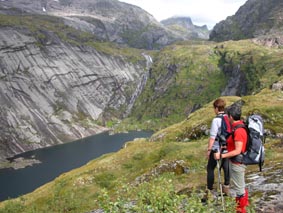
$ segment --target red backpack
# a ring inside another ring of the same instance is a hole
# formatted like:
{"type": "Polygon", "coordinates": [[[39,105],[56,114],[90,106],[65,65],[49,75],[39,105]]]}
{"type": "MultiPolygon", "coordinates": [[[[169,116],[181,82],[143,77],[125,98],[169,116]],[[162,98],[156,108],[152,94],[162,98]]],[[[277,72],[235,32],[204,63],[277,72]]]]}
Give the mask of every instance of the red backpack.
{"type": "Polygon", "coordinates": [[[220,118],[221,118],[221,126],[219,132],[218,130],[217,138],[220,144],[220,146],[225,146],[227,145],[227,141],[228,137],[232,134],[232,129],[231,125],[229,121],[228,115],[223,113],[224,114],[218,114],[217,117],[220,118]]]}

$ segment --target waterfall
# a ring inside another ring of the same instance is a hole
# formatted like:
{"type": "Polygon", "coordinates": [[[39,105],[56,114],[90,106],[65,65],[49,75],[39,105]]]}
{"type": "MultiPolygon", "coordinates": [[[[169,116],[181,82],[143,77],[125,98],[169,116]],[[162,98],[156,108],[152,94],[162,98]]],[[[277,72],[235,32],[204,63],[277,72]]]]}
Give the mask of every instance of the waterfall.
{"type": "Polygon", "coordinates": [[[129,115],[136,100],[139,96],[143,90],[145,86],[149,75],[149,71],[153,62],[151,56],[145,54],[145,53],[141,54],[145,57],[146,61],[146,72],[142,75],[140,79],[141,79],[140,82],[138,82],[135,92],[133,93],[129,103],[126,111],[124,115],[124,117],[127,117],[129,115]]]}

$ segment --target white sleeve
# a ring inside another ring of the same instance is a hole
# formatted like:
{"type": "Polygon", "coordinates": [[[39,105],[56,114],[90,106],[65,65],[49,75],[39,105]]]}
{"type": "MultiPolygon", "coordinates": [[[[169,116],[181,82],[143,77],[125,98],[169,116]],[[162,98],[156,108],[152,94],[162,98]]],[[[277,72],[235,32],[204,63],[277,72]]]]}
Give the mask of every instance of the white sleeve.
{"type": "Polygon", "coordinates": [[[221,119],[219,118],[214,118],[212,121],[210,131],[210,138],[211,138],[215,139],[217,135],[219,128],[221,124],[221,119]]]}

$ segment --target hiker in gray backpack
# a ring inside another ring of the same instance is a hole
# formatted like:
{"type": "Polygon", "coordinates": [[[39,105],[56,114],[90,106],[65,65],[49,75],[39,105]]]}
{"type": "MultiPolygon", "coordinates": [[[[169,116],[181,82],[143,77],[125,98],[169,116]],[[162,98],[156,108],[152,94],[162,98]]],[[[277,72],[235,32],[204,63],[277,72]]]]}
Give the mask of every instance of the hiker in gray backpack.
{"type": "MultiPolygon", "coordinates": [[[[216,116],[212,121],[210,131],[210,135],[207,148],[206,156],[208,160],[207,165],[207,187],[206,192],[203,198],[202,197],[202,202],[207,202],[207,200],[211,198],[213,200],[217,195],[213,188],[214,182],[214,171],[216,167],[217,166],[219,170],[223,167],[224,175],[224,185],[219,186],[221,191],[222,196],[222,192],[227,195],[229,194],[230,175],[229,174],[229,162],[227,159],[223,159],[223,160],[219,166],[219,161],[215,160],[214,157],[213,152],[217,151],[221,153],[221,149],[219,137],[218,138],[220,130],[221,132],[221,127],[223,120],[223,116],[227,116],[224,112],[224,111],[226,104],[224,100],[220,98],[217,98],[213,103],[214,112],[216,116]]],[[[229,126],[229,122],[227,121],[227,122],[229,126]]]]}
{"type": "Polygon", "coordinates": [[[228,116],[230,121],[232,125],[232,135],[228,138],[227,143],[227,153],[215,153],[214,155],[215,159],[224,159],[229,158],[230,167],[231,171],[231,182],[235,190],[236,194],[236,200],[237,206],[236,213],[246,213],[246,206],[249,205],[248,198],[248,191],[245,187],[245,175],[246,165],[243,163],[235,161],[238,156],[246,152],[246,147],[248,140],[248,136],[247,131],[243,128],[236,128],[240,125],[242,126],[245,124],[241,120],[241,108],[238,104],[234,104],[227,109],[228,116]]]}

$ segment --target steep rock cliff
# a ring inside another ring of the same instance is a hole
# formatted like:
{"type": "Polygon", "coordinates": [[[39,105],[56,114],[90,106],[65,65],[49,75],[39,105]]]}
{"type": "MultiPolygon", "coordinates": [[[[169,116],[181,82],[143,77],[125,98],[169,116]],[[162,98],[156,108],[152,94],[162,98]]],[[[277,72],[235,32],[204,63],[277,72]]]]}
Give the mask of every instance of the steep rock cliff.
{"type": "Polygon", "coordinates": [[[119,110],[129,103],[142,75],[146,72],[145,60],[134,64],[129,62],[126,57],[103,54],[92,47],[71,45],[62,41],[55,35],[50,32],[45,32],[46,46],[39,45],[37,41],[26,28],[1,27],[0,33],[0,127],[1,131],[0,138],[0,159],[14,154],[38,148],[52,145],[84,137],[106,130],[106,128],[99,126],[96,121],[101,118],[107,109],[119,110]]]}
{"type": "Polygon", "coordinates": [[[236,13],[234,16],[231,16],[217,24],[213,29],[210,35],[210,40],[216,41],[237,40],[252,38],[264,35],[271,36],[281,34],[282,36],[283,22],[282,16],[283,12],[283,2],[280,0],[268,0],[270,1],[262,0],[248,0],[236,13]]]}

